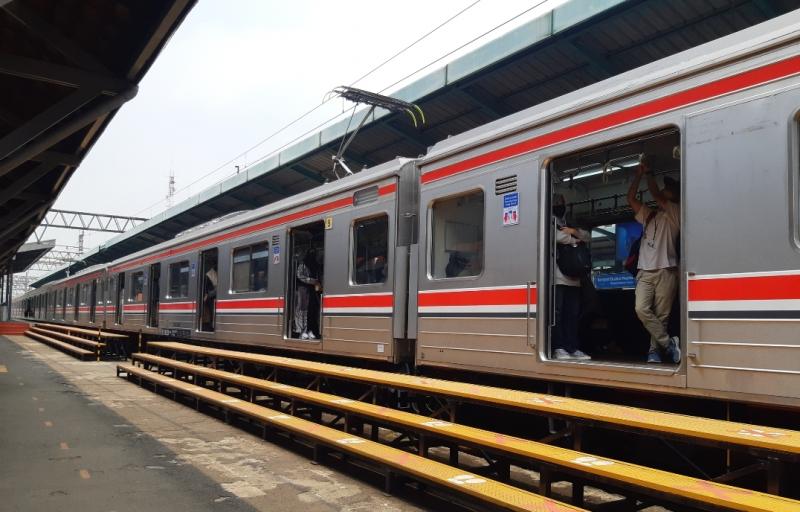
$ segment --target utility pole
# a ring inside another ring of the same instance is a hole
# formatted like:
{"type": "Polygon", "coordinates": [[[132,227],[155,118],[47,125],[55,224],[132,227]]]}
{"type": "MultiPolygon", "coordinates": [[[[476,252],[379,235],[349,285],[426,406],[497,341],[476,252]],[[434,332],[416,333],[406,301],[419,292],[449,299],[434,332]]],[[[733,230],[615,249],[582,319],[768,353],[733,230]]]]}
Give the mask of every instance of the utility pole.
{"type": "Polygon", "coordinates": [[[168,192],[166,198],[167,207],[169,208],[173,206],[173,199],[176,191],[175,184],[175,178],[174,171],[171,169],[168,182],[168,192]]]}

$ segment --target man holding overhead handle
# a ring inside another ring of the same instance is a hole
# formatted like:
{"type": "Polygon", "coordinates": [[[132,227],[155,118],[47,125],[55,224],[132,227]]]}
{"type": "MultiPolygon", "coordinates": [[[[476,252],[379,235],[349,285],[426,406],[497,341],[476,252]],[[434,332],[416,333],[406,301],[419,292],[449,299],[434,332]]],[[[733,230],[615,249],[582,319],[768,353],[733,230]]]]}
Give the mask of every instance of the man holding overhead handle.
{"type": "Polygon", "coordinates": [[[669,177],[664,178],[664,188],[660,189],[651,171],[653,160],[652,156],[644,156],[636,171],[636,175],[629,188],[627,198],[637,221],[643,225],[643,232],[639,251],[638,272],[636,276],[635,307],[636,314],[651,336],[648,363],[662,363],[662,354],[666,355],[669,361],[676,364],[680,362],[681,354],[679,339],[675,336],[670,337],[667,330],[668,319],[678,286],[678,266],[677,241],[680,230],[680,184],[669,177]],[[649,191],[658,205],[658,209],[653,210],[637,198],[642,176],[646,176],[649,191]]]}

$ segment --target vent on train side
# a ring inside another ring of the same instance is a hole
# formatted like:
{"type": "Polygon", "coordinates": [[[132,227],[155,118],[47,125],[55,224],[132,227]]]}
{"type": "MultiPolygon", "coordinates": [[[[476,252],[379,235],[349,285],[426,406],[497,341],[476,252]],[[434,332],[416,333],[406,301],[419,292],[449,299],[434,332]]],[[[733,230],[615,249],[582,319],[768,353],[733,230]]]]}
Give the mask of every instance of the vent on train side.
{"type": "Polygon", "coordinates": [[[356,191],[353,196],[353,204],[356,206],[373,202],[377,200],[379,196],[379,191],[378,186],[374,186],[356,191]]]}
{"type": "Polygon", "coordinates": [[[495,181],[495,194],[500,195],[517,191],[517,176],[515,175],[510,176],[499,178],[495,181]]]}
{"type": "Polygon", "coordinates": [[[272,238],[272,245],[275,246],[279,246],[280,244],[280,235],[273,235],[272,238]]]}

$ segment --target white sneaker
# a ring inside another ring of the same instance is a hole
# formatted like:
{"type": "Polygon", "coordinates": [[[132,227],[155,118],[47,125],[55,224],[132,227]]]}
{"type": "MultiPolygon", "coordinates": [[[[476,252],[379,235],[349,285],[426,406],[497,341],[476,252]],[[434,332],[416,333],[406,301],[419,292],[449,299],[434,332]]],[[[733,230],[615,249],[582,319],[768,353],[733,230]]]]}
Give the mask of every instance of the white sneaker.
{"type": "Polygon", "coordinates": [[[571,358],[577,360],[588,361],[592,359],[589,355],[580,350],[575,351],[571,353],[571,358]]]}
{"type": "Polygon", "coordinates": [[[681,359],[680,339],[676,336],[670,338],[668,346],[667,351],[668,356],[671,357],[673,364],[679,364],[681,359]]]}
{"type": "Polygon", "coordinates": [[[310,339],[312,340],[316,339],[316,337],[314,333],[312,331],[308,331],[307,335],[309,340],[310,339]]]}
{"type": "Polygon", "coordinates": [[[553,354],[553,358],[556,360],[571,360],[572,356],[565,350],[560,348],[555,350],[553,354]]]}
{"type": "Polygon", "coordinates": [[[301,340],[308,340],[309,338],[309,333],[307,332],[303,332],[300,337],[301,340]]]}

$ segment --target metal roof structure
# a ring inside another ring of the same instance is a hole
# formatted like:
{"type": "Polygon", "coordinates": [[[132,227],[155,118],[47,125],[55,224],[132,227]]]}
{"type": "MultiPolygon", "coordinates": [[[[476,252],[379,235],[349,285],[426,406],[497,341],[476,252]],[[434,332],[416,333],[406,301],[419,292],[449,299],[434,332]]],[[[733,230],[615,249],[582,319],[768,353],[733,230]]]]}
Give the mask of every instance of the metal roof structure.
{"type": "MultiPolygon", "coordinates": [[[[414,129],[399,115],[377,110],[364,125],[344,156],[353,168],[371,167],[399,156],[414,157],[426,152],[436,142],[597,82],[789,12],[797,6],[795,0],[716,0],[707,2],[648,0],[574,0],[480,47],[391,94],[396,98],[421,105],[428,122],[422,129],[414,129]]],[[[233,211],[253,209],[312,188],[330,179],[331,159],[343,137],[349,133],[347,119],[312,135],[163,212],[84,255],[84,259],[37,281],[35,287],[92,265],[113,260],[167,240],[186,229],[233,211]]]]}
{"type": "Polygon", "coordinates": [[[169,38],[192,8],[196,0],[179,0],[152,2],[133,0],[113,0],[102,2],[42,2],[34,0],[2,0],[0,4],[0,156],[0,274],[19,267],[11,260],[36,227],[121,105],[136,95],[137,86],[169,38]]]}

